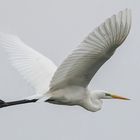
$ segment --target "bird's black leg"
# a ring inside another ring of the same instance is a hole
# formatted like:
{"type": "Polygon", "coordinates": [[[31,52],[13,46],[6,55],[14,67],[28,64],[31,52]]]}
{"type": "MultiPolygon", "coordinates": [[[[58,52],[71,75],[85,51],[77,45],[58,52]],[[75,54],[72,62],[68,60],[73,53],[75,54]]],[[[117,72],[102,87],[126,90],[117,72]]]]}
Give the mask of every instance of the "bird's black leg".
{"type": "Polygon", "coordinates": [[[6,102],[2,100],[0,100],[0,108],[11,106],[16,105],[28,103],[35,102],[39,99],[33,99],[31,100],[25,99],[16,101],[6,102]]]}

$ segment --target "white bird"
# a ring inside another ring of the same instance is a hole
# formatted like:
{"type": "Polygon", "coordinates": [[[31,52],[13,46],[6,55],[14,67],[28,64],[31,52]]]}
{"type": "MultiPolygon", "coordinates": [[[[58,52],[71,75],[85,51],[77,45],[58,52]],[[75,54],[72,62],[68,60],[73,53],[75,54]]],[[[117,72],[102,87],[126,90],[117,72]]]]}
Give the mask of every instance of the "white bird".
{"type": "Polygon", "coordinates": [[[92,78],[101,66],[113,55],[115,51],[124,41],[128,35],[130,30],[131,24],[131,13],[129,9],[125,9],[117,14],[108,19],[88,35],[78,47],[78,48],[71,53],[57,69],[56,65],[52,61],[38,52],[29,47],[20,40],[17,36],[0,33],[0,46],[4,47],[8,53],[11,61],[13,65],[30,85],[33,87],[36,94],[30,97],[25,98],[22,100],[6,102],[0,99],[0,108],[4,107],[20,104],[40,101],[63,105],[77,105],[81,106],[86,109],[93,112],[100,110],[102,107],[102,99],[117,99],[130,100],[127,98],[123,97],[112,94],[108,91],[98,90],[89,91],[88,86],[92,78]]]}

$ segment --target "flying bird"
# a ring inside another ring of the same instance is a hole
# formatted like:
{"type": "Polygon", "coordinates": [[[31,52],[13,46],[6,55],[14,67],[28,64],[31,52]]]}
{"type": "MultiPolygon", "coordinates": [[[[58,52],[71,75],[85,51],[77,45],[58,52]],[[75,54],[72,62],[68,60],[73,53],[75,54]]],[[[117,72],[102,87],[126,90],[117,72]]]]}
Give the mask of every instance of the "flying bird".
{"type": "Polygon", "coordinates": [[[0,108],[26,103],[45,102],[62,105],[68,105],[72,106],[74,105],[78,105],[92,112],[96,112],[102,108],[102,99],[115,99],[130,100],[127,98],[112,94],[111,92],[102,90],[96,90],[90,91],[88,88],[89,83],[93,77],[102,65],[113,55],[115,51],[124,41],[128,35],[130,30],[131,24],[131,11],[128,9],[126,9],[107,19],[99,26],[90,33],[79,45],[62,63],[57,69],[56,65],[52,61],[43,55],[28,46],[21,41],[17,36],[8,34],[0,33],[0,44],[7,52],[9,57],[12,64],[28,83],[33,87],[35,94],[32,96],[25,98],[21,100],[7,102],[7,101],[0,100],[0,108]]]}

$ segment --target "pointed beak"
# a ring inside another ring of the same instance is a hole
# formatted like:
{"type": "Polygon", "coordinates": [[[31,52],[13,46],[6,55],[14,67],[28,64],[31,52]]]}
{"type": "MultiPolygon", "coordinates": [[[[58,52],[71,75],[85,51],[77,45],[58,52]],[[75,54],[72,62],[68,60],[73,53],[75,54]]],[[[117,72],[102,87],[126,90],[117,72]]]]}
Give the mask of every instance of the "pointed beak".
{"type": "Polygon", "coordinates": [[[126,100],[130,100],[130,99],[116,95],[111,95],[112,98],[117,99],[126,100]]]}

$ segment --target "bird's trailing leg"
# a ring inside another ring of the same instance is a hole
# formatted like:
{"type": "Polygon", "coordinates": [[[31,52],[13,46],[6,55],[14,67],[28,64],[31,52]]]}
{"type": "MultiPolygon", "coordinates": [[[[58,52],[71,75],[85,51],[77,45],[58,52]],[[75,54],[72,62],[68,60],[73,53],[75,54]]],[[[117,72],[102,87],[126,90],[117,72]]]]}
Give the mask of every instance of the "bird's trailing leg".
{"type": "Polygon", "coordinates": [[[13,101],[9,102],[6,102],[2,100],[0,100],[0,108],[11,106],[16,105],[28,103],[36,102],[38,99],[34,99],[28,100],[29,99],[24,99],[22,100],[13,101]]]}

